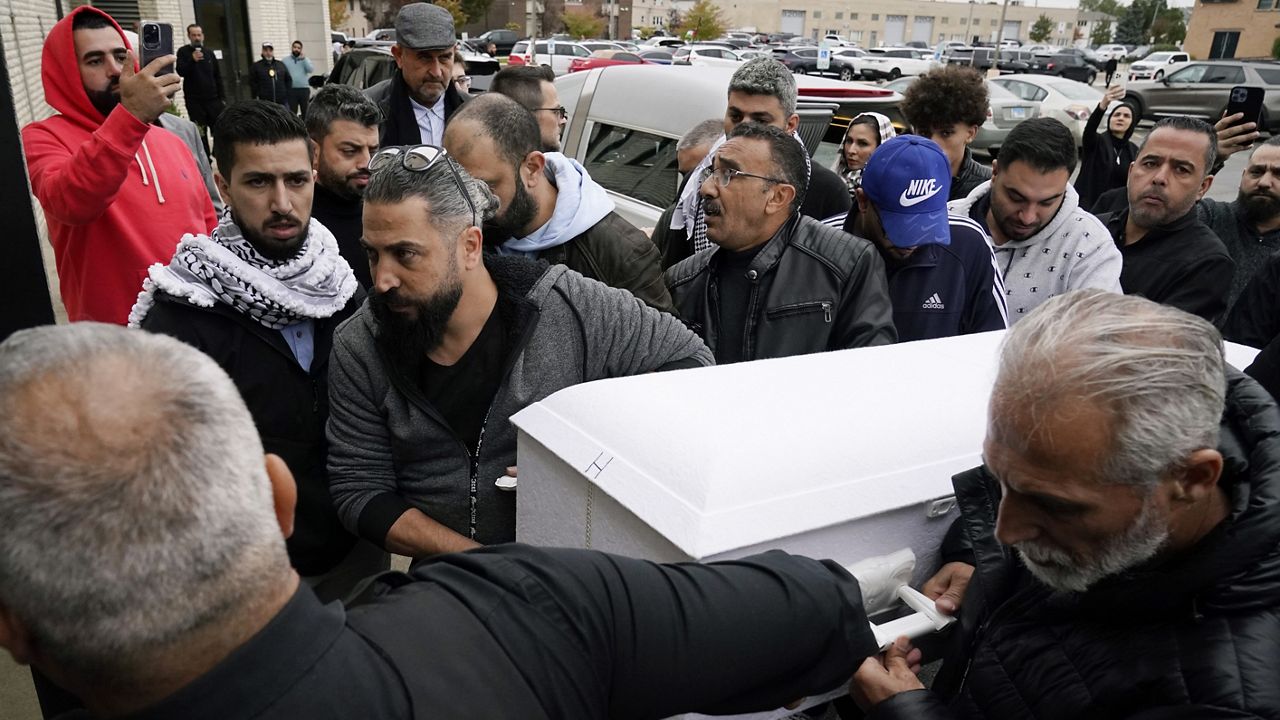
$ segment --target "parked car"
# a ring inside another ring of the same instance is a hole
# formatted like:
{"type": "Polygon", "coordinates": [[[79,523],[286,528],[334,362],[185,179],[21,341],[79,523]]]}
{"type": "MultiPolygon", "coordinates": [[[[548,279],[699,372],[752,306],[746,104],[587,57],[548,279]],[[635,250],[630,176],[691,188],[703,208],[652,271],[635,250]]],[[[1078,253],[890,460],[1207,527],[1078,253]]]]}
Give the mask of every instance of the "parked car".
{"type": "Polygon", "coordinates": [[[616,42],[604,40],[585,40],[578,43],[593,53],[600,50],[622,50],[623,48],[616,42]]]}
{"type": "Polygon", "coordinates": [[[508,29],[493,29],[479,35],[475,40],[478,47],[484,49],[489,43],[493,43],[496,47],[497,56],[509,56],[515,43],[520,39],[516,32],[508,29]]]}
{"type": "MultiPolygon", "coordinates": [[[[987,82],[989,106],[986,120],[980,128],[970,147],[976,152],[982,152],[992,157],[996,157],[1005,138],[1013,127],[1024,120],[1040,116],[1040,102],[1021,98],[999,85],[987,82]]],[[[887,83],[884,87],[903,94],[917,78],[913,77],[906,77],[887,83]]]]}
{"type": "Polygon", "coordinates": [[[458,50],[463,56],[466,72],[472,79],[470,88],[472,93],[487,92],[493,76],[501,69],[501,64],[497,58],[482,52],[470,41],[459,41],[458,50]]]}
{"type": "Polygon", "coordinates": [[[1097,77],[1098,69],[1078,55],[1070,53],[1059,53],[1049,56],[1036,56],[1029,66],[1027,72],[1062,77],[1092,85],[1097,77]]]}
{"type": "Polygon", "coordinates": [[[646,49],[642,49],[636,54],[641,58],[651,63],[657,64],[668,65],[672,64],[674,57],[672,50],[646,49]]]}
{"type": "Polygon", "coordinates": [[[1159,80],[1168,73],[1177,69],[1190,60],[1189,54],[1184,52],[1157,52],[1149,55],[1129,67],[1128,81],[1159,80]]]}
{"type": "Polygon", "coordinates": [[[682,46],[674,50],[672,65],[683,65],[725,67],[737,68],[744,61],[732,50],[719,46],[699,44],[682,46]]]}
{"type": "Polygon", "coordinates": [[[683,40],[674,37],[654,35],[641,43],[641,46],[655,48],[671,48],[678,47],[684,44],[683,40]]]}
{"type": "Polygon", "coordinates": [[[585,58],[573,57],[569,69],[570,73],[583,71],[601,67],[607,67],[617,65],[642,64],[653,64],[636,54],[621,50],[597,50],[592,53],[591,57],[585,58]]]}
{"type": "Polygon", "coordinates": [[[379,41],[387,41],[394,42],[396,39],[396,32],[394,28],[377,28],[369,32],[364,38],[368,40],[379,41]]]}
{"type": "Polygon", "coordinates": [[[856,43],[852,43],[842,36],[837,34],[829,34],[824,36],[823,40],[831,44],[831,45],[840,47],[857,45],[856,43]]]}
{"type": "Polygon", "coordinates": [[[1118,44],[1104,44],[1097,48],[1095,52],[1096,56],[1104,62],[1114,58],[1118,62],[1127,57],[1129,50],[1126,46],[1118,44]]]}
{"type": "Polygon", "coordinates": [[[550,67],[556,75],[568,74],[571,61],[576,57],[589,57],[592,53],[577,42],[557,41],[539,41],[535,43],[527,40],[521,40],[514,45],[508,60],[508,65],[541,65],[550,67]]]}
{"type": "Polygon", "coordinates": [[[1106,58],[1101,58],[1092,50],[1070,47],[1058,49],[1054,52],[1049,53],[1050,55],[1059,54],[1069,54],[1078,56],[1085,62],[1100,70],[1105,70],[1106,58]]]}
{"type": "Polygon", "coordinates": [[[832,58],[838,57],[849,63],[853,75],[852,79],[861,77],[861,59],[869,55],[868,51],[861,48],[850,47],[832,49],[832,58]]]}
{"type": "Polygon", "coordinates": [[[1034,54],[1054,54],[1060,49],[1054,46],[1046,44],[1030,44],[1021,46],[1018,50],[1034,54]]]}
{"type": "Polygon", "coordinates": [[[937,65],[929,52],[914,48],[878,48],[870,51],[859,63],[862,77],[871,80],[885,78],[893,80],[903,76],[924,74],[937,65]]]}
{"type": "Polygon", "coordinates": [[[340,56],[326,79],[326,83],[346,84],[361,89],[365,89],[392,77],[396,69],[396,63],[388,47],[357,47],[340,56]]]}
{"type": "Polygon", "coordinates": [[[829,58],[828,68],[824,70],[819,69],[818,62],[819,48],[812,47],[791,46],[773,49],[773,57],[798,75],[810,74],[835,76],[845,81],[850,81],[858,77],[859,69],[858,63],[854,60],[832,53],[829,58]]]}
{"type": "MultiPolygon", "coordinates": [[[[579,160],[615,201],[617,212],[638,227],[653,227],[661,213],[675,201],[681,183],[675,158],[678,139],[700,121],[725,115],[728,82],[734,72],[733,68],[616,66],[569,74],[555,80],[560,101],[571,115],[562,140],[563,153],[579,160]]],[[[902,95],[885,88],[797,74],[799,134],[811,152],[824,140],[835,142],[842,137],[850,117],[865,111],[878,111],[901,123],[898,107],[902,95]]]]}
{"type": "Polygon", "coordinates": [[[1089,116],[1103,96],[1102,92],[1090,86],[1064,77],[1030,74],[1002,76],[990,79],[989,83],[1002,87],[1021,99],[1040,103],[1039,117],[1054,117],[1068,126],[1077,142],[1080,146],[1084,127],[1089,116]]]}
{"type": "Polygon", "coordinates": [[[997,51],[993,48],[980,47],[976,48],[963,47],[953,48],[946,60],[946,64],[971,66],[980,71],[985,72],[995,66],[1002,73],[1018,73],[1027,72],[1034,62],[1035,58],[1034,54],[1020,50],[1000,50],[997,58],[997,51]]]}
{"type": "Polygon", "coordinates": [[[1199,118],[1211,123],[1219,119],[1227,106],[1231,89],[1240,85],[1264,87],[1265,92],[1261,126],[1271,133],[1280,132],[1280,64],[1268,62],[1248,62],[1225,60],[1191,62],[1171,72],[1158,81],[1128,83],[1124,100],[1132,105],[1143,119],[1153,120],[1172,115],[1187,115],[1199,118]]]}

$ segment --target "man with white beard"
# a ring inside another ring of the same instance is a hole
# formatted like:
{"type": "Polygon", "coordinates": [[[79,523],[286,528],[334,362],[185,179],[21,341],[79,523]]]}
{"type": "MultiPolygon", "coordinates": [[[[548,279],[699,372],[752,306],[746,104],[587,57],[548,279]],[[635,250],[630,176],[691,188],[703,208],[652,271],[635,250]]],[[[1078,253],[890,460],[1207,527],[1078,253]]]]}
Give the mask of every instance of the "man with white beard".
{"type": "Polygon", "coordinates": [[[961,515],[942,547],[944,567],[924,588],[944,612],[957,612],[961,621],[930,691],[909,670],[910,645],[903,638],[880,659],[866,660],[854,679],[855,696],[874,720],[890,718],[1217,718],[1274,717],[1280,714],[1280,691],[1274,681],[1280,630],[1280,421],[1272,398],[1256,383],[1224,365],[1221,336],[1208,321],[1149,300],[1088,289],[1063,294],[1041,305],[1008,331],[991,400],[983,466],[953,478],[961,515]]]}

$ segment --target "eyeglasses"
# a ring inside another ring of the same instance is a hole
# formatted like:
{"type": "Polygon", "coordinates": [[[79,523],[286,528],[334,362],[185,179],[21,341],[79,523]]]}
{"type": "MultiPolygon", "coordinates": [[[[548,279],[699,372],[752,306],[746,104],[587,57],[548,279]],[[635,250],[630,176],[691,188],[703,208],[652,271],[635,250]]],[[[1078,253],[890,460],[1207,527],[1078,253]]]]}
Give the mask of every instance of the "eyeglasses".
{"type": "Polygon", "coordinates": [[[569,114],[566,108],[562,106],[556,106],[558,107],[546,108],[535,108],[534,111],[547,111],[552,113],[562,120],[567,120],[569,115],[569,114]]]}
{"type": "Polygon", "coordinates": [[[785,180],[751,173],[732,168],[722,167],[718,169],[709,166],[704,168],[699,177],[699,185],[709,178],[714,177],[718,185],[722,188],[728,188],[734,177],[741,176],[760,179],[766,182],[791,185],[791,183],[785,180]]]}
{"type": "Polygon", "coordinates": [[[439,146],[425,145],[390,147],[380,150],[372,156],[368,164],[368,169],[372,174],[388,166],[398,157],[402,168],[411,172],[426,172],[440,160],[449,168],[459,191],[466,202],[473,219],[472,225],[479,225],[477,212],[466,186],[453,161],[449,158],[445,149],[439,146]]]}

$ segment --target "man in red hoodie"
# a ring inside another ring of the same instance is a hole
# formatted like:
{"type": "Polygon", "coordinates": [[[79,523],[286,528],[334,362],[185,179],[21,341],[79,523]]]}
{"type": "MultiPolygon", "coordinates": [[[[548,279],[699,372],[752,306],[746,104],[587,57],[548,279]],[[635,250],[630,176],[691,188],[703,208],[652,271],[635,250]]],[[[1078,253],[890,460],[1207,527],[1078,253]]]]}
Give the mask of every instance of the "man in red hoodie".
{"type": "Polygon", "coordinates": [[[175,73],[156,75],[176,58],[159,58],[140,70],[118,25],[104,12],[87,6],[78,8],[53,27],[43,47],[42,76],[46,102],[60,114],[25,126],[22,135],[32,189],[44,210],[55,255],[62,296],[70,321],[91,320],[124,324],[151,264],[168,262],[183,234],[206,234],[217,224],[213,207],[192,154],[180,138],[155,124],[180,86],[181,78],[175,73]]]}

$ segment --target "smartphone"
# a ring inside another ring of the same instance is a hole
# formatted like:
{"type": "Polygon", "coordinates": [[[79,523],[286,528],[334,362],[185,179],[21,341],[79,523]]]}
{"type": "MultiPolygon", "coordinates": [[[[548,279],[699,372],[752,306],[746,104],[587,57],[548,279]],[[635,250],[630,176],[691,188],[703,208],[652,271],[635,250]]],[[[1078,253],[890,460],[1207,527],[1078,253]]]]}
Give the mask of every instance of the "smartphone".
{"type": "Polygon", "coordinates": [[[1237,86],[1231,89],[1225,115],[1229,116],[1239,113],[1243,113],[1243,117],[1238,123],[1245,123],[1249,122],[1260,123],[1265,93],[1263,88],[1259,87],[1237,86]]]}
{"type": "MultiPolygon", "coordinates": [[[[157,58],[174,54],[173,39],[173,26],[168,23],[145,21],[141,25],[140,43],[141,49],[140,67],[144,67],[157,58]]],[[[170,64],[157,72],[157,76],[174,72],[174,66],[170,64]]]]}

